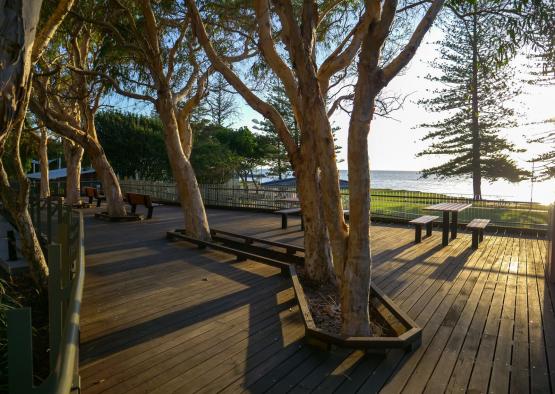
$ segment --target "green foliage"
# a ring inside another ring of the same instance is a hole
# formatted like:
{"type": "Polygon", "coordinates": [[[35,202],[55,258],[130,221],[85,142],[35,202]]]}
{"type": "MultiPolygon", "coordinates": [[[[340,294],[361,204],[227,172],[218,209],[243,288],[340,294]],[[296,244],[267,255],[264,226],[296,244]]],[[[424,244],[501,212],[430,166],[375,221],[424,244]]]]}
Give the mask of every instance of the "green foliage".
{"type": "Polygon", "coordinates": [[[436,155],[450,158],[445,164],[423,170],[424,176],[436,175],[440,177],[471,176],[480,183],[481,177],[492,181],[502,178],[516,183],[529,173],[517,167],[514,160],[510,158],[510,153],[521,152],[514,145],[500,135],[501,130],[515,126],[515,112],[507,104],[519,91],[514,88],[513,71],[507,64],[499,66],[494,38],[503,32],[501,28],[502,22],[494,15],[474,13],[472,6],[466,5],[465,13],[471,15],[465,19],[453,18],[445,27],[445,37],[441,43],[441,58],[431,64],[440,72],[439,76],[428,75],[427,79],[441,83],[444,87],[434,91],[434,97],[420,101],[429,111],[445,113],[447,117],[434,123],[426,123],[419,126],[429,130],[423,140],[432,140],[432,144],[417,155],[436,155]]]}
{"type": "MultiPolygon", "coordinates": [[[[545,180],[555,178],[555,130],[549,130],[530,142],[534,142],[549,146],[549,151],[545,153],[539,155],[532,160],[538,163],[539,174],[537,175],[537,179],[541,180],[545,180]]],[[[544,122],[545,123],[555,124],[555,119],[549,119],[544,122]]]]}
{"type": "Polygon", "coordinates": [[[213,124],[204,122],[193,125],[194,133],[194,141],[191,159],[198,181],[205,183],[222,183],[227,181],[235,175],[246,181],[248,176],[252,176],[255,168],[267,163],[269,157],[272,153],[272,145],[267,137],[253,133],[247,128],[232,129],[213,124]]]}
{"type": "MultiPolygon", "coordinates": [[[[276,176],[281,180],[285,174],[293,171],[286,150],[273,125],[269,120],[265,119],[261,121],[254,119],[255,129],[260,131],[268,138],[268,142],[273,146],[272,152],[268,158],[268,163],[270,166],[268,174],[272,176],[276,176]]],[[[267,100],[281,115],[288,129],[297,145],[300,146],[300,132],[295,119],[292,107],[283,87],[275,82],[271,87],[267,100]]],[[[337,154],[342,147],[336,145],[335,149],[337,154]]],[[[333,128],[331,133],[335,134],[339,128],[333,128]]]]}
{"type": "Polygon", "coordinates": [[[217,73],[210,78],[207,97],[203,100],[197,110],[197,117],[206,119],[207,117],[214,124],[225,127],[230,125],[233,119],[237,117],[239,114],[237,103],[232,89],[225,79],[221,74],[217,73]]]}
{"type": "MultiPolygon", "coordinates": [[[[274,148],[273,153],[269,158],[269,162],[270,166],[268,174],[282,179],[285,174],[293,171],[285,148],[279,137],[275,128],[269,120],[265,119],[261,121],[253,120],[256,125],[255,128],[263,133],[267,137],[274,148]]],[[[268,97],[268,102],[279,112],[298,146],[300,145],[300,132],[295,119],[291,105],[283,87],[278,84],[273,84],[268,97]]]]}
{"type": "Polygon", "coordinates": [[[138,175],[141,179],[158,180],[169,179],[171,172],[163,138],[163,128],[161,122],[158,118],[114,111],[107,111],[96,114],[95,120],[98,136],[107,156],[118,175],[122,177],[134,177],[138,175]]]}

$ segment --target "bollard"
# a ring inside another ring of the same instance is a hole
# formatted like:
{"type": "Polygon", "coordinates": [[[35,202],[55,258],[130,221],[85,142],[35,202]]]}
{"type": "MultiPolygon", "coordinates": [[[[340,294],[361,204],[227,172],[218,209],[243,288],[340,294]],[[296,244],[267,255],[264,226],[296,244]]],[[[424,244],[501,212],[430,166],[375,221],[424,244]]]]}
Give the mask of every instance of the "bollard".
{"type": "Polygon", "coordinates": [[[8,259],[9,261],[13,261],[17,260],[17,254],[16,243],[15,234],[13,230],[8,230],[7,232],[8,252],[8,259]]]}

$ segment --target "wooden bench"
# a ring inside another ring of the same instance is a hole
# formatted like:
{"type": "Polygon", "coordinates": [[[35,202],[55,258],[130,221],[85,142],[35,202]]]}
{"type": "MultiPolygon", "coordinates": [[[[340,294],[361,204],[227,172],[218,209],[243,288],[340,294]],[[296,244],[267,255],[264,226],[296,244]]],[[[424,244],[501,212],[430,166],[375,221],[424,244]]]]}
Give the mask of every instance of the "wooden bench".
{"type": "Polygon", "coordinates": [[[131,205],[131,213],[135,214],[136,212],[137,205],[144,205],[148,210],[147,219],[151,219],[152,217],[154,207],[159,204],[153,204],[149,195],[140,194],[136,193],[126,193],[126,198],[127,202],[131,205]]]}
{"type": "Polygon", "coordinates": [[[282,219],[282,223],[281,228],[285,230],[288,226],[288,215],[300,215],[301,217],[301,229],[304,229],[304,223],[303,218],[301,212],[301,208],[286,208],[288,209],[283,209],[275,211],[273,213],[280,214],[282,219]]]}
{"type": "MultiPolygon", "coordinates": [[[[274,213],[283,215],[282,216],[282,229],[286,229],[288,225],[288,221],[287,217],[288,215],[299,214],[301,217],[301,229],[304,230],[304,220],[301,212],[301,208],[287,208],[289,209],[285,209],[274,211],[274,213]]],[[[343,210],[343,212],[345,219],[349,219],[349,210],[343,210]]]]}
{"type": "Polygon", "coordinates": [[[490,221],[489,219],[474,219],[469,223],[467,224],[466,228],[472,231],[472,248],[477,250],[479,243],[483,241],[483,234],[486,227],[490,221]]]}
{"type": "Polygon", "coordinates": [[[422,239],[422,226],[426,224],[426,236],[431,236],[432,232],[433,221],[439,218],[436,216],[432,216],[428,215],[426,216],[422,216],[412,220],[408,223],[415,225],[415,243],[420,243],[422,239]]]}
{"type": "Polygon", "coordinates": [[[106,200],[105,196],[99,195],[98,191],[96,188],[90,187],[84,187],[83,189],[85,196],[89,198],[89,204],[92,204],[94,198],[97,202],[96,206],[99,207],[101,206],[101,202],[102,200],[106,200]]]}

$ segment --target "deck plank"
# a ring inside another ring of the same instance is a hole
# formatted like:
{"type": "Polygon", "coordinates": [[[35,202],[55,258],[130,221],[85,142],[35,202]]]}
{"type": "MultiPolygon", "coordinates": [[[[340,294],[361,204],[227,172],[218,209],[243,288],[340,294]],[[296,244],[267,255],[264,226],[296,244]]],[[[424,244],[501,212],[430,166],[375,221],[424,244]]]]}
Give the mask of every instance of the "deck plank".
{"type": "MultiPolygon", "coordinates": [[[[487,391],[546,392],[554,387],[555,375],[550,369],[555,363],[555,320],[552,297],[555,287],[544,280],[545,243],[542,239],[513,235],[488,235],[477,251],[471,250],[469,233],[463,232],[446,247],[441,247],[441,232],[437,230],[420,244],[413,244],[414,229],[409,225],[377,224],[372,225],[373,281],[423,327],[423,346],[412,352],[392,351],[384,357],[346,349],[326,353],[306,345],[302,340],[304,329],[290,284],[275,268],[248,260],[239,262],[224,253],[197,249],[183,242],[170,243],[164,239],[165,231],[182,227],[182,215],[177,207],[159,207],[158,213],[150,222],[113,224],[86,219],[87,268],[82,319],[81,372],[83,393],[176,392],[346,392],[459,392],[467,390],[487,391]]],[[[302,234],[296,226],[282,231],[274,215],[241,211],[208,210],[210,223],[215,228],[302,246],[302,234]]],[[[293,225],[300,219],[291,218],[293,225]]]]}

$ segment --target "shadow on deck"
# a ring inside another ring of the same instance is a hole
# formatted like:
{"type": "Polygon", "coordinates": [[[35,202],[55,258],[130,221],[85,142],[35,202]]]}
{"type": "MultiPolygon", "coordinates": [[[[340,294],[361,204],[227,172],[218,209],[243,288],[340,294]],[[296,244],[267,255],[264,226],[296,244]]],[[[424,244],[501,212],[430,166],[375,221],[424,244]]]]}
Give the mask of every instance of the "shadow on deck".
{"type": "MultiPolygon", "coordinates": [[[[555,317],[549,289],[543,277],[544,240],[488,234],[478,250],[470,250],[470,235],[462,234],[447,247],[441,248],[439,231],[418,245],[413,244],[414,230],[404,226],[376,225],[372,226],[373,280],[423,327],[423,345],[412,353],[391,352],[386,357],[339,349],[326,353],[304,345],[302,324],[292,289],[278,269],[250,261],[235,261],[228,255],[208,250],[198,250],[184,243],[166,241],[164,232],[181,226],[181,211],[172,207],[159,207],[152,221],[129,223],[106,223],[87,218],[87,274],[82,315],[81,360],[82,385],[85,393],[250,391],[255,392],[317,391],[326,392],[389,392],[452,391],[545,392],[554,387],[555,379],[548,366],[555,365],[555,338],[546,334],[555,330],[555,317]]],[[[274,215],[237,211],[210,210],[210,224],[216,228],[302,245],[302,235],[295,218],[286,232],[280,229],[279,218],[274,215]]]]}

